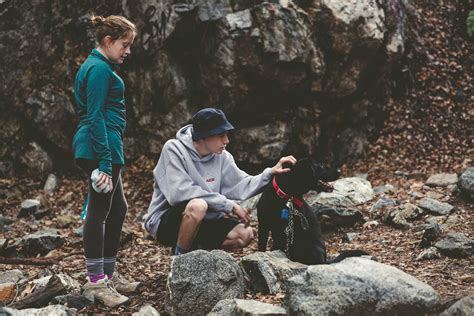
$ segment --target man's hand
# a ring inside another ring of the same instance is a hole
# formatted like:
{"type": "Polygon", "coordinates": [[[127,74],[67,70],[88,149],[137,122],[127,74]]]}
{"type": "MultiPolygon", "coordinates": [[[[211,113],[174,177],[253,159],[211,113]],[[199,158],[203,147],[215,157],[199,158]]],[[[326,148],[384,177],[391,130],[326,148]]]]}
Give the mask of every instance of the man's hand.
{"type": "Polygon", "coordinates": [[[249,213],[239,205],[237,204],[236,203],[232,210],[233,213],[244,222],[245,226],[246,227],[248,227],[250,225],[250,221],[251,221],[249,213]]]}
{"type": "Polygon", "coordinates": [[[290,171],[292,169],[288,168],[283,168],[283,164],[288,163],[290,163],[294,165],[297,161],[296,158],[291,155],[290,156],[282,157],[278,162],[272,169],[272,174],[275,175],[285,173],[290,171]]]}

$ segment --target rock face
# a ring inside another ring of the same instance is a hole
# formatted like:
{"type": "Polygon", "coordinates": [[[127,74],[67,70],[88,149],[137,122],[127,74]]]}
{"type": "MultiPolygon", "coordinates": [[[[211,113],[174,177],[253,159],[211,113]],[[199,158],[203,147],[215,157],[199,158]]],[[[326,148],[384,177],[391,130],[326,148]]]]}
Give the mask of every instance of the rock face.
{"type": "Polygon", "coordinates": [[[440,303],[440,297],[433,288],[411,276],[395,268],[371,260],[360,258],[348,258],[337,264],[310,266],[305,273],[291,278],[287,285],[287,303],[290,314],[335,315],[420,315],[436,308],[440,303]]]}
{"type": "Polygon", "coordinates": [[[283,154],[291,152],[301,156],[328,156],[337,161],[346,161],[363,155],[369,140],[383,125],[387,102],[392,94],[392,82],[399,79],[395,74],[404,50],[407,9],[404,0],[379,1],[371,0],[353,1],[343,4],[338,1],[282,1],[276,4],[260,1],[210,1],[206,0],[188,1],[161,0],[75,3],[47,0],[43,2],[20,1],[1,1],[0,20],[1,62],[0,77],[4,81],[0,87],[0,140],[4,145],[0,150],[0,173],[9,174],[28,168],[27,173],[45,176],[53,169],[70,161],[71,141],[76,122],[72,86],[75,75],[81,63],[94,45],[94,31],[90,25],[88,13],[125,15],[137,25],[138,35],[132,48],[132,55],[119,72],[126,82],[127,116],[127,130],[125,140],[125,156],[132,159],[142,154],[159,154],[164,143],[199,108],[207,106],[221,107],[238,129],[230,146],[238,161],[258,165],[270,163],[283,154]]]}
{"type": "Polygon", "coordinates": [[[168,291],[166,309],[167,313],[174,314],[205,314],[211,311],[215,304],[224,299],[230,299],[243,297],[245,286],[243,272],[238,264],[229,253],[219,250],[214,250],[210,252],[202,250],[198,250],[187,254],[173,257],[167,284],[168,291]]]}

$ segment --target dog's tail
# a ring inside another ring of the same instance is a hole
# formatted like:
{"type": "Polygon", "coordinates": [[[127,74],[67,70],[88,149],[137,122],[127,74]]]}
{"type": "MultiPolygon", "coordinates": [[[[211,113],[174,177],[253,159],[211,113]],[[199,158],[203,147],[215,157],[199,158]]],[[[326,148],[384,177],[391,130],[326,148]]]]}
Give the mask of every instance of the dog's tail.
{"type": "Polygon", "coordinates": [[[369,256],[369,253],[366,252],[361,250],[346,250],[348,251],[343,251],[340,255],[333,259],[328,261],[327,263],[331,264],[332,263],[336,263],[341,261],[345,259],[346,258],[352,257],[369,256]]]}

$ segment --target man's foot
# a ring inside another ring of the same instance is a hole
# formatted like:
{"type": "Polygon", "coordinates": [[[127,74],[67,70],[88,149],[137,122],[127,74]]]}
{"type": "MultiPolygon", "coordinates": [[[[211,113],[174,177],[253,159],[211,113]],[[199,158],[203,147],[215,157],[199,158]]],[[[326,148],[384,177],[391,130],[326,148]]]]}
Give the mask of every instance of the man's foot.
{"type": "Polygon", "coordinates": [[[109,280],[106,277],[92,284],[88,278],[88,282],[83,286],[83,295],[88,298],[99,301],[106,306],[112,308],[120,305],[129,303],[129,298],[125,296],[120,294],[114,289],[109,280]]]}
{"type": "Polygon", "coordinates": [[[140,287],[141,283],[139,282],[131,282],[123,278],[119,273],[115,272],[114,272],[112,277],[110,280],[111,283],[112,281],[112,285],[118,292],[123,293],[132,293],[134,292],[140,287]]]}

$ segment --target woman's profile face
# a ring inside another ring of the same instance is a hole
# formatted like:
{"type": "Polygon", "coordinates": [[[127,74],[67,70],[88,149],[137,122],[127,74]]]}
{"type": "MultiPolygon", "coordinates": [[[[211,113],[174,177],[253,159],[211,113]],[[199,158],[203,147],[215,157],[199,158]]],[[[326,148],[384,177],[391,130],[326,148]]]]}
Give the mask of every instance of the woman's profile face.
{"type": "Polygon", "coordinates": [[[134,37],[131,31],[127,36],[120,38],[116,40],[111,40],[110,38],[106,38],[105,53],[109,59],[113,62],[118,64],[122,64],[127,56],[131,54],[131,50],[130,48],[133,43],[134,37]]]}

